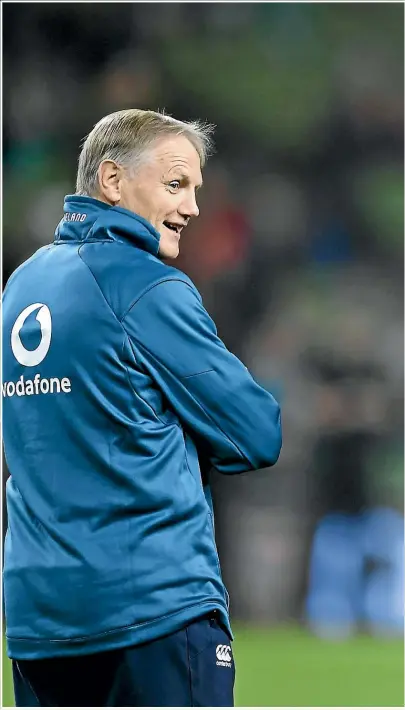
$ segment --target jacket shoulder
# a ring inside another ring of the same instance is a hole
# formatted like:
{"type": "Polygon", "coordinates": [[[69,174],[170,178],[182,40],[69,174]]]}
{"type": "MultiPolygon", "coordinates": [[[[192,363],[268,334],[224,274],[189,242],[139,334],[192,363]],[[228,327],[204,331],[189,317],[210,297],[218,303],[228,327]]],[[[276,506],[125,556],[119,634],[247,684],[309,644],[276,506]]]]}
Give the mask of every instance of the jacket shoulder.
{"type": "Polygon", "coordinates": [[[17,267],[10,275],[4,288],[4,297],[8,294],[9,287],[13,285],[15,281],[19,282],[21,277],[26,271],[30,269],[31,265],[40,257],[52,248],[52,244],[47,244],[41,247],[28,258],[17,267]]]}
{"type": "Polygon", "coordinates": [[[172,280],[183,281],[198,293],[194,284],[186,274],[175,267],[169,266],[150,253],[119,242],[106,241],[85,243],[79,248],[79,256],[86,265],[91,273],[104,297],[118,319],[121,320],[132,306],[138,300],[151,288],[161,282],[172,280]]]}

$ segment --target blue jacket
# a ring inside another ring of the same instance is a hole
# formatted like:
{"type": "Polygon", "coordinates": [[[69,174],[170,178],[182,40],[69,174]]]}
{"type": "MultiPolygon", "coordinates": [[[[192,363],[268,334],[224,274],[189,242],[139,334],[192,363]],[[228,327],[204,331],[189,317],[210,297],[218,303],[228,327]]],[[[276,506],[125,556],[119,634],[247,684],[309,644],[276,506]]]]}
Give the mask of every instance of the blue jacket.
{"type": "Polygon", "coordinates": [[[8,527],[4,557],[4,590],[8,653],[11,658],[26,659],[85,654],[142,643],[174,631],[209,610],[217,609],[229,630],[227,594],[222,581],[214,537],[212,505],[205,467],[214,467],[224,474],[235,474],[274,465],[281,449],[280,412],[275,399],[254,381],[246,368],[222,343],[194,285],[185,274],[158,259],[159,233],[145,220],[131,212],[87,197],[68,196],[54,242],[40,249],[11,275],[3,297],[3,398],[5,454],[11,475],[7,485],[8,527]]]}

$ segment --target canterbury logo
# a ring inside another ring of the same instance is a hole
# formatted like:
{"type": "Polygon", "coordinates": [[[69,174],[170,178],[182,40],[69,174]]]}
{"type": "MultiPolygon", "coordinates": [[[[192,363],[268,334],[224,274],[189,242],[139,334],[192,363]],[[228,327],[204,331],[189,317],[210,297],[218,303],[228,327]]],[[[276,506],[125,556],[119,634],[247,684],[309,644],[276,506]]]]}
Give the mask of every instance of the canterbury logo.
{"type": "Polygon", "coordinates": [[[228,645],[218,645],[216,648],[217,665],[219,665],[227,667],[231,667],[232,656],[231,653],[231,647],[228,645]]]}
{"type": "Polygon", "coordinates": [[[35,303],[24,309],[17,318],[12,329],[11,338],[11,346],[14,356],[19,363],[24,366],[35,366],[42,362],[48,353],[51,341],[52,323],[50,311],[46,305],[39,303],[35,303]],[[35,350],[28,350],[23,346],[20,336],[20,332],[28,316],[37,309],[39,309],[36,318],[41,327],[41,341],[35,350]]]}

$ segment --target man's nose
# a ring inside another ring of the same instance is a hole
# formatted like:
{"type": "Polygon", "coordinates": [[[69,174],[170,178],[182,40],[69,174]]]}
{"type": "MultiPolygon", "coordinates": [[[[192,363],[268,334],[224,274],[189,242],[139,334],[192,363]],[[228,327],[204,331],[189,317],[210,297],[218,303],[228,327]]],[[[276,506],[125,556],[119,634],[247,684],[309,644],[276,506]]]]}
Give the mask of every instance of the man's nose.
{"type": "Polygon", "coordinates": [[[180,210],[179,210],[184,218],[198,217],[199,213],[199,209],[197,204],[195,195],[189,195],[186,200],[182,203],[180,210]]]}

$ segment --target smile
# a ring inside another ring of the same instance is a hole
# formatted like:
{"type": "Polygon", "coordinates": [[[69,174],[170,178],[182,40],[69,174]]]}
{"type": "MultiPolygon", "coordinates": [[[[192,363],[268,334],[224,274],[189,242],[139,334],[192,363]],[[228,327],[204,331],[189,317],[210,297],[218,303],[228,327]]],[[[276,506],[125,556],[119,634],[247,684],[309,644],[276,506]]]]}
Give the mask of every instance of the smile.
{"type": "Polygon", "coordinates": [[[163,223],[165,227],[175,232],[175,233],[180,234],[183,227],[183,225],[181,225],[164,221],[163,223]]]}

